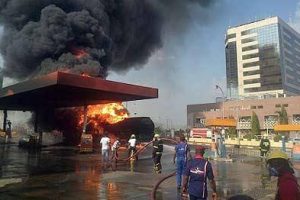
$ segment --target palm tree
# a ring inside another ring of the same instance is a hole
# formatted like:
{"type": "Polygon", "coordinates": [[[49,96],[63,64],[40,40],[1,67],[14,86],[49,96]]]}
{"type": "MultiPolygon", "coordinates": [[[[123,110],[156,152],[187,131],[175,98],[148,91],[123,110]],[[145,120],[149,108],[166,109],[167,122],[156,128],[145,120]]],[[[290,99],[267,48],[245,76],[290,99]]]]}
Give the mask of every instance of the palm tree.
{"type": "Polygon", "coordinates": [[[282,104],[281,109],[280,111],[276,111],[276,112],[278,115],[279,120],[279,124],[288,124],[288,117],[287,112],[284,106],[282,104]]]}

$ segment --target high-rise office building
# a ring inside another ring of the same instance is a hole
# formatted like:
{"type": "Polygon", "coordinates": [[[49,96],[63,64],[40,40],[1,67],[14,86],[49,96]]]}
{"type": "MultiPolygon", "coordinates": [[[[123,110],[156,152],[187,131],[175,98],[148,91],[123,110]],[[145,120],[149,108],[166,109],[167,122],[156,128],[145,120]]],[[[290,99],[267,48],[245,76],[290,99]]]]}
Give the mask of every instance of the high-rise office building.
{"type": "Polygon", "coordinates": [[[300,34],[293,29],[286,23],[278,17],[272,17],[229,28],[227,31],[225,41],[226,63],[227,89],[227,98],[241,98],[254,96],[258,97],[269,96],[300,95],[300,34]]]}

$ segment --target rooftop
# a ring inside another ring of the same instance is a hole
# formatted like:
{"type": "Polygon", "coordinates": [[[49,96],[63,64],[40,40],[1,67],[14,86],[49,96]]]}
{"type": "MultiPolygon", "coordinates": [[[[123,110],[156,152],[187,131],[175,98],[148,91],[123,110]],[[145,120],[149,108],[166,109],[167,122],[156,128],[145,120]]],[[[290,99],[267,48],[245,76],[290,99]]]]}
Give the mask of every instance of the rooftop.
{"type": "Polygon", "coordinates": [[[24,110],[22,111],[34,110],[38,108],[49,107],[59,108],[62,107],[77,107],[87,105],[93,105],[103,103],[131,101],[146,99],[158,98],[158,89],[147,87],[123,83],[111,81],[93,77],[76,75],[60,72],[55,72],[50,74],[33,79],[22,82],[17,84],[2,88],[0,91],[0,109],[3,110],[24,110]]]}

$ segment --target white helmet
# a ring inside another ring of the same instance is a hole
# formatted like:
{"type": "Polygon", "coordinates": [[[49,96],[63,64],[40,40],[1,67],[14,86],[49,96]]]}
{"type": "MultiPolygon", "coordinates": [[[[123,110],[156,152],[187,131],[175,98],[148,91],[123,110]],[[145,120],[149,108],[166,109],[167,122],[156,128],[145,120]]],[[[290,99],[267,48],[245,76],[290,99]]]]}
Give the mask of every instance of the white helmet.
{"type": "Polygon", "coordinates": [[[135,134],[132,134],[130,138],[133,138],[131,139],[135,138],[135,134]]]}

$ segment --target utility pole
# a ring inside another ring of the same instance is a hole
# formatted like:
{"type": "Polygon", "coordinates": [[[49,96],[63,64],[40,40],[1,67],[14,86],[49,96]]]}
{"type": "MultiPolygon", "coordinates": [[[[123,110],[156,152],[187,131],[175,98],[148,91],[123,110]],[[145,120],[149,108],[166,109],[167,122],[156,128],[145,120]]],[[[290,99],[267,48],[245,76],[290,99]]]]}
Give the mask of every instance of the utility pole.
{"type": "Polygon", "coordinates": [[[219,85],[216,85],[216,89],[220,89],[220,90],[222,94],[222,119],[224,119],[224,110],[225,112],[224,107],[224,102],[225,98],[224,93],[222,89],[219,85]]]}

